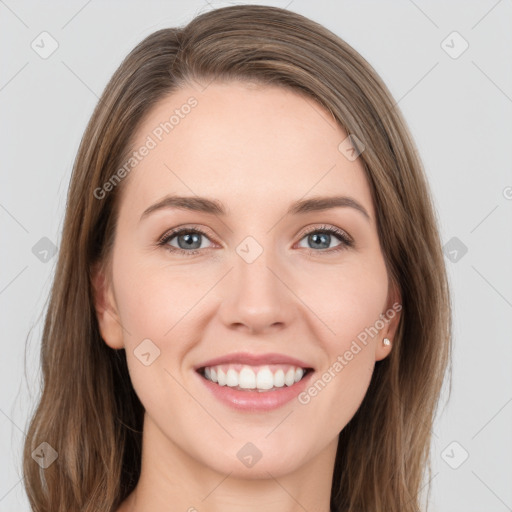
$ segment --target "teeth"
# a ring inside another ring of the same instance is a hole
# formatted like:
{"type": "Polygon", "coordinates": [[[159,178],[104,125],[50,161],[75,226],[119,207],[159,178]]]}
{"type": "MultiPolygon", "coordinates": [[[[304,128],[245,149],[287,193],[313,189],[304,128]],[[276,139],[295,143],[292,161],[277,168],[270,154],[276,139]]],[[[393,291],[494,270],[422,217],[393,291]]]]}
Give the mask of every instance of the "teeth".
{"type": "Polygon", "coordinates": [[[285,383],[285,377],[283,369],[279,369],[274,375],[274,386],[277,387],[283,387],[285,383]]]}
{"type": "Polygon", "coordinates": [[[222,386],[240,389],[256,389],[262,391],[269,390],[285,386],[291,386],[302,379],[305,372],[303,368],[287,365],[278,365],[281,367],[271,369],[268,365],[259,367],[253,367],[246,365],[232,364],[234,365],[221,365],[213,367],[205,367],[204,372],[205,378],[222,386]]]}
{"type": "Polygon", "coordinates": [[[285,384],[288,386],[290,386],[294,384],[295,380],[295,370],[292,368],[291,368],[286,372],[285,377],[285,384]]]}
{"type": "Polygon", "coordinates": [[[256,376],[253,370],[246,366],[240,371],[239,376],[239,386],[244,389],[254,389],[256,386],[256,376]]]}
{"type": "Polygon", "coordinates": [[[239,385],[239,377],[238,373],[234,370],[229,368],[227,372],[226,385],[230,387],[235,387],[239,385]]]}
{"type": "Polygon", "coordinates": [[[270,389],[274,386],[274,382],[273,375],[269,368],[267,367],[258,371],[256,378],[256,387],[259,389],[270,389]]]}
{"type": "Polygon", "coordinates": [[[226,385],[226,375],[222,369],[220,367],[217,372],[217,381],[220,386],[222,386],[226,385]]]}

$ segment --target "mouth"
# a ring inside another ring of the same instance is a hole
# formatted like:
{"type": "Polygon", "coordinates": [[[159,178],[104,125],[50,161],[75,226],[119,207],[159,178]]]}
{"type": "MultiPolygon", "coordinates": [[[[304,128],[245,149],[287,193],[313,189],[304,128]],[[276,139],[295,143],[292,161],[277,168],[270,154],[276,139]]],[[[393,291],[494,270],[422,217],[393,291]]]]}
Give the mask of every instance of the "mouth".
{"type": "Polygon", "coordinates": [[[255,365],[236,363],[219,364],[197,368],[195,372],[203,385],[211,395],[222,404],[238,412],[251,413],[268,412],[283,406],[296,398],[306,387],[311,379],[314,372],[313,368],[298,366],[294,364],[271,364],[255,365]]]}
{"type": "Polygon", "coordinates": [[[293,386],[303,380],[313,369],[311,368],[288,364],[269,364],[256,366],[244,364],[219,364],[221,365],[205,366],[196,370],[204,379],[220,387],[225,386],[233,390],[244,392],[254,391],[262,393],[274,392],[282,388],[288,388],[293,386]]]}
{"type": "Polygon", "coordinates": [[[280,354],[260,354],[238,353],[216,358],[202,363],[194,368],[196,374],[202,384],[211,395],[221,403],[235,410],[251,412],[262,411],[269,411],[280,407],[293,400],[306,386],[315,370],[304,362],[298,359],[280,354]]]}

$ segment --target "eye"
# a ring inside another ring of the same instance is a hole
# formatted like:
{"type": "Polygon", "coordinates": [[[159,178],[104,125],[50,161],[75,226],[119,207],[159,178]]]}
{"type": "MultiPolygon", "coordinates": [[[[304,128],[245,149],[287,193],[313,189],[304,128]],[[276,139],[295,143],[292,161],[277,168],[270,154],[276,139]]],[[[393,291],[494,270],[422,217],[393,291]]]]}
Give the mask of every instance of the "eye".
{"type": "MultiPolygon", "coordinates": [[[[173,229],[164,234],[160,239],[157,244],[172,252],[188,256],[199,254],[202,250],[212,248],[203,246],[204,239],[209,240],[209,236],[204,231],[197,227],[184,227],[173,229]]],[[[311,244],[314,250],[307,248],[310,254],[315,253],[333,253],[354,246],[354,242],[350,236],[342,230],[333,226],[328,226],[324,225],[312,229],[302,234],[301,241],[307,237],[307,242],[311,244]],[[336,247],[330,247],[333,240],[333,236],[340,242],[336,247]]]]}
{"type": "Polygon", "coordinates": [[[176,228],[165,234],[158,242],[158,246],[162,246],[172,252],[176,252],[188,256],[197,254],[204,248],[201,238],[208,238],[207,233],[196,227],[192,228],[188,227],[186,228],[176,228]],[[173,239],[176,239],[177,247],[169,243],[174,240],[173,239]]]}
{"type": "Polygon", "coordinates": [[[354,246],[354,242],[350,236],[342,230],[333,226],[328,226],[324,225],[322,226],[311,229],[305,233],[303,233],[301,240],[305,239],[307,236],[307,243],[311,244],[314,249],[320,249],[320,251],[316,250],[309,250],[310,253],[326,252],[333,253],[354,246]],[[334,247],[330,247],[331,243],[333,241],[333,235],[340,243],[334,247]]]}

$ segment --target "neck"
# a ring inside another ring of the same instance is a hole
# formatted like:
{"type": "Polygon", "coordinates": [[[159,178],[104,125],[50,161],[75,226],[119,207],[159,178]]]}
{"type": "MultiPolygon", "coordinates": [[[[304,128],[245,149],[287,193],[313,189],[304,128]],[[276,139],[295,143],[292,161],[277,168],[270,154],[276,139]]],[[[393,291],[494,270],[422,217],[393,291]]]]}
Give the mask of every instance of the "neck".
{"type": "Polygon", "coordinates": [[[337,445],[337,438],[313,459],[306,460],[303,465],[285,474],[272,474],[272,471],[266,471],[267,477],[252,479],[237,476],[235,472],[221,473],[197,460],[184,451],[164,434],[146,413],[144,420],[141,475],[135,489],[118,510],[118,512],[167,512],[171,509],[190,512],[238,512],[242,507],[245,512],[304,512],[329,512],[333,469],[337,445]]]}

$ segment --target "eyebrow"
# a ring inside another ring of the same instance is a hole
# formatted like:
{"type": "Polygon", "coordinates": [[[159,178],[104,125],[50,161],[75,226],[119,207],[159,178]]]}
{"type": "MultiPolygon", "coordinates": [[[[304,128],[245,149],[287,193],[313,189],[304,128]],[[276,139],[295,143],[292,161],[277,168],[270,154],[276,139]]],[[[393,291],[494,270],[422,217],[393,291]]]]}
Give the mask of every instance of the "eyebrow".
{"type": "MultiPolygon", "coordinates": [[[[196,196],[181,196],[169,195],[147,208],[142,214],[139,222],[154,212],[163,209],[177,209],[200,212],[222,216],[227,216],[227,211],[223,204],[217,200],[196,196]]],[[[367,220],[370,221],[370,216],[367,211],[359,202],[352,198],[347,196],[317,196],[317,197],[296,201],[291,204],[286,214],[289,215],[300,215],[312,212],[323,211],[339,207],[347,207],[352,208],[362,213],[367,220]]]]}

